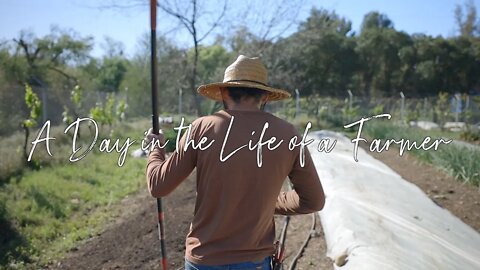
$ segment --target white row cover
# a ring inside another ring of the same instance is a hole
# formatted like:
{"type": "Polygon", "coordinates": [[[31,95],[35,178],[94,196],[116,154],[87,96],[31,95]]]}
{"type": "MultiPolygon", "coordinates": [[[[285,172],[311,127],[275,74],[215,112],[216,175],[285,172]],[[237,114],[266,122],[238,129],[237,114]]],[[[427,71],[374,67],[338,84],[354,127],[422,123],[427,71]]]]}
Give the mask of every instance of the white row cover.
{"type": "Polygon", "coordinates": [[[355,162],[353,156],[353,145],[349,139],[338,133],[326,131],[318,131],[308,135],[316,141],[308,146],[326,193],[326,206],[319,213],[324,231],[327,245],[327,256],[335,260],[334,269],[357,270],[394,269],[411,270],[430,269],[445,269],[480,270],[480,234],[431,200],[416,186],[408,182],[387,166],[369,155],[364,150],[359,149],[358,157],[359,163],[355,162]],[[321,138],[337,139],[337,144],[331,153],[318,152],[316,147],[321,138]]]}

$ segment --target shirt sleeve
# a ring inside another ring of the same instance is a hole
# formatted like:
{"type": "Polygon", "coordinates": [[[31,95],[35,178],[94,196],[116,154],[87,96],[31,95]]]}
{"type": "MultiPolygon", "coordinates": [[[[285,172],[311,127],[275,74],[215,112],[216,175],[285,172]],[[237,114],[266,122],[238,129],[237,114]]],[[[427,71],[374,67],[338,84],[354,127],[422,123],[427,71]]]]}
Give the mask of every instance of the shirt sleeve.
{"type": "Polygon", "coordinates": [[[306,214],[319,211],[323,208],[325,201],[325,197],[321,183],[309,152],[307,148],[305,148],[305,163],[303,168],[300,164],[300,154],[298,154],[291,171],[289,175],[290,180],[293,185],[293,189],[289,191],[280,193],[277,199],[275,211],[275,214],[285,215],[306,214]]]}
{"type": "Polygon", "coordinates": [[[190,147],[185,152],[186,134],[184,134],[179,143],[178,148],[167,160],[165,156],[165,150],[157,147],[149,154],[146,171],[147,184],[150,192],[153,197],[164,197],[170,193],[182,182],[187,178],[196,166],[197,151],[190,147]]]}

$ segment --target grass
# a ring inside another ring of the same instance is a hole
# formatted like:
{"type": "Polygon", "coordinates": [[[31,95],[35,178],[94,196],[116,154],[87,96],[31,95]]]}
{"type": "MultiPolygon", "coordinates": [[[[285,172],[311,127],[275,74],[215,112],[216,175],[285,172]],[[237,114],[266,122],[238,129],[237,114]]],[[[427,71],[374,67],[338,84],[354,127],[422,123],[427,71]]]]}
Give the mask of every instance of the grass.
{"type": "MultiPolygon", "coordinates": [[[[441,145],[437,151],[432,149],[427,151],[414,149],[410,152],[421,160],[434,165],[447,172],[458,179],[462,181],[468,182],[476,186],[480,186],[480,151],[474,148],[470,148],[452,143],[445,145],[441,145]]],[[[428,131],[396,125],[390,123],[385,121],[379,121],[366,124],[363,133],[371,139],[408,139],[411,141],[421,142],[427,135],[434,139],[457,139],[460,135],[456,133],[450,133],[442,131],[428,131]]]]}
{"type": "Polygon", "coordinates": [[[110,215],[110,210],[114,204],[126,196],[144,187],[144,172],[145,160],[128,158],[123,167],[117,167],[117,156],[113,153],[108,154],[94,154],[76,163],[63,166],[50,167],[39,171],[29,171],[19,178],[2,187],[0,191],[0,200],[3,204],[3,211],[2,218],[8,222],[10,229],[17,234],[0,248],[0,254],[4,254],[0,259],[1,265],[9,264],[44,263],[56,258],[76,244],[78,240],[84,239],[95,234],[110,215]]]}
{"type": "MultiPolygon", "coordinates": [[[[118,210],[115,206],[124,197],[145,187],[144,181],[145,159],[135,159],[129,155],[134,149],[138,149],[150,122],[146,119],[138,120],[131,120],[109,127],[100,127],[100,134],[93,151],[80,161],[72,163],[67,160],[72,152],[72,137],[63,133],[65,126],[51,127],[51,135],[57,139],[51,142],[52,157],[47,154],[44,144],[38,145],[32,158],[40,165],[36,170],[26,168],[21,150],[24,134],[19,133],[7,138],[0,139],[1,153],[4,158],[0,165],[0,257],[0,268],[28,269],[40,266],[59,259],[69,250],[78,245],[79,241],[93,236],[102,230],[106,222],[115,215],[118,210]],[[137,142],[129,148],[124,165],[120,168],[117,163],[120,154],[116,152],[108,153],[98,151],[102,138],[110,138],[112,143],[118,138],[121,146],[127,137],[137,142]]],[[[180,117],[174,117],[175,124],[161,125],[171,143],[167,148],[172,151],[175,147],[176,133],[174,129],[180,121],[180,117]]],[[[88,147],[93,139],[92,130],[81,126],[81,138],[77,146],[88,147]]],[[[29,137],[32,142],[37,135],[38,129],[29,137]]],[[[192,120],[192,116],[185,120],[188,125],[192,120]]]]}

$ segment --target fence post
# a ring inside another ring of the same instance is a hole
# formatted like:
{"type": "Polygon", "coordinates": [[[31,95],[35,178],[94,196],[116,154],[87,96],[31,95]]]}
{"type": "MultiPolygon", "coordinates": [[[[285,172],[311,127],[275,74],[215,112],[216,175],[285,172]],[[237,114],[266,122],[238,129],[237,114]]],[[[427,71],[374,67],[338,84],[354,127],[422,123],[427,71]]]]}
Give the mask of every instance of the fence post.
{"type": "Polygon", "coordinates": [[[423,104],[423,116],[425,119],[429,119],[428,116],[429,115],[427,107],[428,106],[427,103],[427,99],[425,96],[423,104]]]}
{"type": "Polygon", "coordinates": [[[352,119],[350,117],[352,112],[353,98],[353,94],[349,88],[347,91],[349,96],[348,99],[348,112],[347,110],[346,115],[347,121],[351,121],[352,119]]]}
{"type": "Polygon", "coordinates": [[[347,91],[349,95],[349,111],[351,111],[352,107],[353,99],[353,95],[350,89],[347,90],[347,91]]]}
{"type": "Polygon", "coordinates": [[[403,91],[400,92],[401,100],[401,107],[400,116],[402,121],[404,120],[404,116],[405,102],[405,94],[404,96],[403,91]]]}
{"type": "Polygon", "coordinates": [[[179,91],[178,112],[180,116],[182,113],[182,90],[180,87],[179,91]]]}
{"type": "Polygon", "coordinates": [[[462,104],[461,95],[458,93],[454,95],[455,103],[454,113],[455,115],[455,122],[459,122],[459,115],[462,110],[462,104]]]}
{"type": "Polygon", "coordinates": [[[468,126],[467,120],[472,120],[467,118],[469,117],[467,117],[470,104],[470,99],[468,94],[467,93],[465,100],[466,98],[465,102],[464,115],[464,120],[468,126]]]}
{"type": "Polygon", "coordinates": [[[126,113],[128,106],[128,87],[129,86],[125,87],[125,104],[124,117],[126,120],[127,115],[127,111],[126,113]]]}
{"type": "Polygon", "coordinates": [[[296,119],[299,113],[300,107],[300,95],[298,89],[295,89],[296,97],[296,103],[295,118],[296,119]]]}

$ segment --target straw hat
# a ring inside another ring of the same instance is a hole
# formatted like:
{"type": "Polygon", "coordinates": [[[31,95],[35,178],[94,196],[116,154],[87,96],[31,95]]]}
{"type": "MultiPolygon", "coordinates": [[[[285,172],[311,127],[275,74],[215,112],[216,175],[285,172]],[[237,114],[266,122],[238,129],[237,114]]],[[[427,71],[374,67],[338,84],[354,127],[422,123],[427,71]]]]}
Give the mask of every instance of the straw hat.
{"type": "Polygon", "coordinates": [[[222,101],[222,98],[220,89],[226,87],[246,87],[264,90],[268,93],[267,101],[275,101],[288,98],[290,95],[287,91],[271,87],[267,85],[268,76],[267,74],[267,70],[264,65],[258,57],[251,58],[241,55],[236,60],[236,61],[226,68],[223,82],[218,82],[200,86],[197,90],[200,94],[208,98],[218,101],[222,101]]]}

